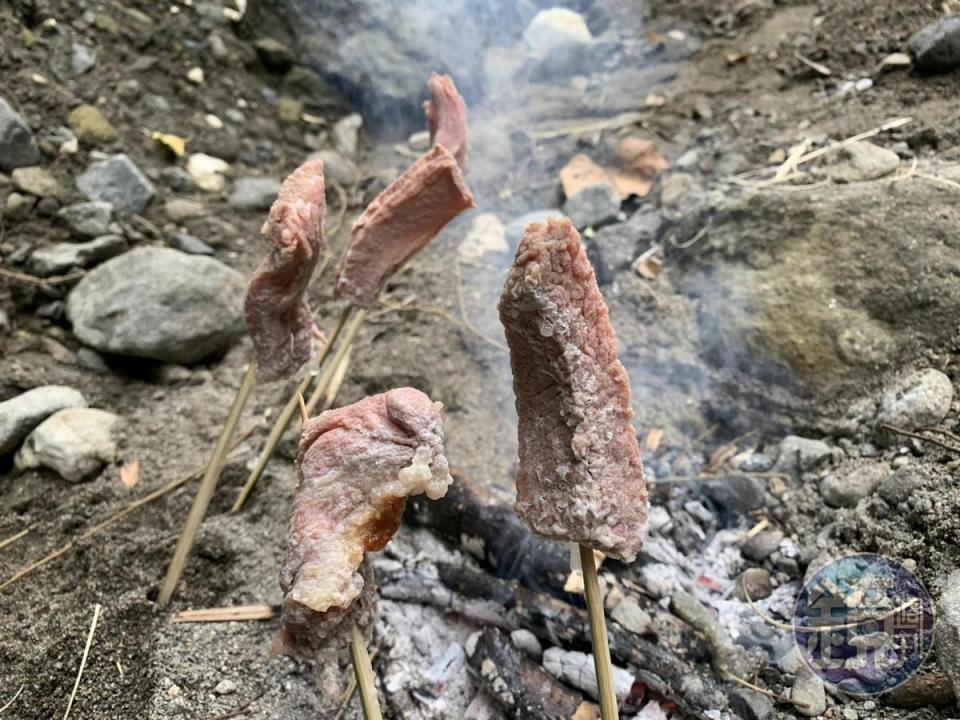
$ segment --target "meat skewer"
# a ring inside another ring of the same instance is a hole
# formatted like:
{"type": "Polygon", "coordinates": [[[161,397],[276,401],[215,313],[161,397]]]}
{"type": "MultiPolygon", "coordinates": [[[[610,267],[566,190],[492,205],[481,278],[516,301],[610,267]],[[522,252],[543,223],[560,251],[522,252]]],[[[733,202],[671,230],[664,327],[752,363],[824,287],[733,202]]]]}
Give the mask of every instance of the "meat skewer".
{"type": "MultiPolygon", "coordinates": [[[[467,150],[465,105],[450,77],[433,74],[428,84],[431,99],[425,103],[425,111],[435,144],[371,202],[352,227],[350,240],[339,262],[336,285],[336,297],[348,303],[331,338],[332,342],[351,314],[352,318],[342,344],[351,342],[371,306],[390,277],[433,239],[453,218],[475,204],[462,172],[467,150]],[[443,146],[443,141],[453,143],[456,149],[443,146]]],[[[240,510],[262,474],[296,409],[296,392],[278,417],[258,458],[233,506],[234,513],[240,510]]],[[[320,378],[307,403],[308,411],[315,408],[333,374],[329,367],[320,378]]],[[[310,381],[306,378],[296,390],[303,393],[310,381]]]]}
{"type": "MultiPolygon", "coordinates": [[[[245,300],[245,315],[256,358],[248,365],[197,492],[158,595],[158,605],[165,606],[172,598],[218,480],[232,438],[257,376],[264,380],[275,380],[293,375],[309,359],[315,338],[322,337],[313,320],[307,297],[308,285],[324,246],[323,225],[326,209],[323,161],[315,160],[304,163],[286,178],[261,231],[272,243],[271,251],[254,272],[245,300]]],[[[331,343],[327,343],[323,356],[329,352],[331,343]]]]}
{"type": "Polygon", "coordinates": [[[444,451],[440,405],[413,388],[399,388],[308,419],[305,404],[300,403],[304,422],[296,464],[299,482],[290,523],[288,543],[280,575],[283,627],[274,644],[274,652],[326,659],[349,645],[362,698],[367,689],[364,711],[368,718],[380,716],[369,712],[377,702],[364,640],[374,625],[377,597],[372,573],[365,553],[381,550],[398,530],[408,496],[424,494],[433,500],[442,497],[452,481],[444,451]]]}
{"type": "Polygon", "coordinates": [[[340,260],[336,286],[336,296],[364,309],[373,304],[386,281],[403,265],[435,237],[448,222],[465,210],[476,206],[454,155],[442,145],[436,145],[418,159],[369,205],[353,225],[350,241],[340,260]]]}
{"type": "Polygon", "coordinates": [[[454,155],[462,171],[466,171],[468,135],[467,130],[466,105],[450,76],[433,73],[427,84],[430,99],[424,102],[424,109],[427,119],[431,145],[442,145],[454,155]]]}
{"type": "Polygon", "coordinates": [[[519,458],[515,512],[536,535],[579,544],[603,719],[618,718],[602,604],[593,549],[631,562],[641,548],[648,504],[638,443],[631,423],[632,413],[628,375],[617,358],[615,337],[607,310],[579,236],[568,220],[551,220],[544,224],[530,224],[520,245],[500,298],[499,312],[510,351],[518,420],[519,458]]]}

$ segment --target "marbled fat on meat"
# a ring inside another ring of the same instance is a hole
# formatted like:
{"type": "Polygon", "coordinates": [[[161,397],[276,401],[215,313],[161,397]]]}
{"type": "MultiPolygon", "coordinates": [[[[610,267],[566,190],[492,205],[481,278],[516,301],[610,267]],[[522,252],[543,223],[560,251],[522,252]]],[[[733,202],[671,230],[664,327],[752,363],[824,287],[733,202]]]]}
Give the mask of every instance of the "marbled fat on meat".
{"type": "Polygon", "coordinates": [[[464,210],[474,206],[474,201],[455,158],[446,148],[437,145],[416,161],[369,205],[353,225],[350,242],[341,259],[338,269],[336,294],[338,298],[346,300],[361,308],[371,305],[390,276],[437,235],[447,223],[464,210]]]}
{"type": "Polygon", "coordinates": [[[261,261],[250,282],[245,301],[245,313],[248,329],[253,342],[259,378],[266,381],[290,377],[310,358],[314,337],[322,337],[314,322],[307,297],[308,286],[324,245],[323,226],[326,211],[324,171],[322,160],[312,160],[301,165],[284,182],[261,231],[273,244],[270,254],[261,261]]]}
{"type": "Polygon", "coordinates": [[[375,613],[376,594],[364,553],[382,549],[399,527],[407,497],[424,493],[432,500],[444,496],[451,479],[444,451],[440,407],[419,390],[402,387],[325,413],[309,421],[303,429],[297,461],[299,485],[290,522],[288,543],[279,581],[283,591],[283,630],[277,640],[276,651],[315,657],[328,650],[334,651],[349,644],[352,625],[369,628],[375,613]]]}
{"type": "Polygon", "coordinates": [[[519,457],[515,511],[533,532],[543,536],[583,544],[629,562],[641,548],[648,506],[639,447],[631,421],[632,413],[628,375],[617,357],[615,335],[593,272],[577,233],[568,220],[552,220],[545,224],[531,224],[527,229],[501,295],[499,311],[509,345],[518,417],[519,457]]]}
{"type": "Polygon", "coordinates": [[[466,171],[468,141],[466,105],[450,76],[433,73],[427,84],[430,99],[423,104],[432,143],[442,145],[453,154],[462,170],[466,171]]]}

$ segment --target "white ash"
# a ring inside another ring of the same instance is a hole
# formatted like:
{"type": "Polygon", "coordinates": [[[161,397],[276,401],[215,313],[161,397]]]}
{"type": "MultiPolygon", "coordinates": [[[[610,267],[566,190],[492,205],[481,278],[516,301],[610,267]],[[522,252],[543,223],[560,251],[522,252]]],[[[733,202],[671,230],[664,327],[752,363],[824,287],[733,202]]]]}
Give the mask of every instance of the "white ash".
{"type": "MultiPolygon", "coordinates": [[[[550,647],[543,654],[543,666],[545,670],[558,679],[584,692],[594,699],[598,698],[596,672],[593,655],[564,649],[559,647],[550,647]]],[[[617,697],[623,699],[629,695],[635,679],[631,671],[612,664],[614,686],[617,697]]]]}

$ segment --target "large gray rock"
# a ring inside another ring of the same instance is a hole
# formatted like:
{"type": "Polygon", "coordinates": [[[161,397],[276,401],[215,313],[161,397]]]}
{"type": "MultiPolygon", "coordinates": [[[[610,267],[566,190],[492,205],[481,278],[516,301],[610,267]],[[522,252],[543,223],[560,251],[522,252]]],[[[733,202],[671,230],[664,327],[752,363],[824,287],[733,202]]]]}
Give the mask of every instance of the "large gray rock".
{"type": "Polygon", "coordinates": [[[75,204],[62,208],[58,213],[59,220],[76,236],[83,238],[94,238],[108,234],[113,208],[109,202],[99,201],[89,201],[75,204]]]}
{"type": "Polygon", "coordinates": [[[282,183],[275,178],[265,177],[243,177],[236,180],[233,190],[228,199],[229,205],[235,208],[245,210],[268,210],[277,197],[282,183]]]}
{"type": "Polygon", "coordinates": [[[932,74],[948,72],[960,66],[960,15],[948,15],[926,26],[912,36],[908,42],[908,49],[914,61],[915,67],[921,73],[932,74]]]}
{"type": "Polygon", "coordinates": [[[590,71],[591,60],[596,53],[593,38],[583,16],[571,9],[560,7],[553,7],[539,11],[522,34],[529,49],[533,66],[534,77],[547,80],[569,76],[575,74],[585,74],[590,71]]]}
{"type": "Polygon", "coordinates": [[[27,434],[47,417],[56,412],[68,408],[84,407],[88,404],[80,392],[69,387],[52,385],[31,389],[9,400],[0,403],[0,455],[4,455],[15,449],[27,434]]]}
{"type": "Polygon", "coordinates": [[[15,458],[15,466],[21,470],[40,467],[52,469],[65,479],[72,482],[78,482],[98,471],[104,464],[113,462],[116,457],[116,447],[113,435],[114,428],[119,418],[113,414],[102,410],[86,408],[72,408],[59,411],[45,420],[30,433],[15,458]]]}
{"type": "Polygon", "coordinates": [[[339,89],[363,115],[366,124],[402,137],[423,125],[422,101],[425,97],[425,83],[431,72],[452,73],[459,89],[469,103],[480,97],[483,83],[483,51],[493,38],[503,43],[506,26],[513,25],[518,36],[522,26],[517,3],[500,0],[478,3],[467,0],[451,0],[439,4],[430,0],[409,0],[400,4],[391,0],[331,0],[319,4],[314,0],[261,0],[250,3],[244,20],[255,37],[278,22],[291,28],[295,45],[292,49],[301,62],[314,68],[339,89]]]}
{"type": "Polygon", "coordinates": [[[825,687],[822,679],[811,670],[805,663],[800,667],[790,694],[791,699],[798,703],[796,709],[800,714],[810,717],[821,715],[826,710],[826,700],[825,687]]]}
{"type": "Polygon", "coordinates": [[[166,248],[139,248],[101,265],[86,275],[68,296],[67,314],[79,339],[100,352],[131,356],[189,365],[224,350],[243,333],[242,304],[247,282],[241,274],[212,258],[190,255],[166,248]]]}
{"type": "Polygon", "coordinates": [[[131,213],[142,213],[156,192],[153,185],[126,154],[117,154],[105,160],[91,164],[86,171],[77,178],[76,184],[79,191],[90,200],[105,201],[111,203],[116,210],[131,213]]]}
{"type": "Polygon", "coordinates": [[[586,246],[588,255],[594,267],[599,283],[604,284],[612,282],[615,273],[627,269],[642,251],[647,249],[656,238],[662,223],[662,217],[656,210],[648,209],[637,213],[626,222],[608,225],[597,230],[593,237],[588,240],[586,246]]]}
{"type": "Polygon", "coordinates": [[[950,679],[956,693],[960,698],[960,571],[953,573],[948,577],[936,608],[936,621],[934,625],[934,645],[938,663],[950,679]]]}
{"type": "Polygon", "coordinates": [[[832,458],[834,450],[824,441],[792,435],[788,435],[781,441],[778,457],[774,469],[786,472],[805,472],[815,469],[832,458]]]}
{"type": "Polygon", "coordinates": [[[855,507],[860,501],[868,496],[876,489],[879,484],[891,474],[889,467],[882,463],[869,463],[852,468],[842,468],[826,476],[823,480],[820,488],[821,494],[827,504],[832,507],[855,507]]]}
{"type": "MultiPolygon", "coordinates": [[[[937,425],[944,419],[949,411],[953,400],[953,388],[950,379],[940,371],[933,368],[910,373],[897,379],[893,385],[883,395],[877,419],[877,425],[888,424],[900,428],[912,431],[922,427],[937,425]]],[[[881,432],[880,440],[888,443],[892,442],[893,436],[886,432],[881,432]]]]}
{"type": "Polygon", "coordinates": [[[85,268],[123,253],[127,248],[126,240],[121,235],[106,235],[87,242],[79,243],[60,243],[36,250],[31,256],[30,261],[31,267],[36,274],[42,277],[61,274],[73,268],[85,268]]]}
{"type": "Polygon", "coordinates": [[[4,98],[0,97],[0,169],[7,171],[20,167],[33,165],[40,161],[41,156],[32,131],[24,120],[11,106],[4,98]]]}
{"type": "Polygon", "coordinates": [[[609,181],[603,181],[598,183],[584,187],[577,192],[564,203],[563,210],[577,229],[582,230],[588,227],[597,227],[612,222],[616,219],[620,209],[620,196],[615,187],[609,181]]]}
{"type": "Polygon", "coordinates": [[[857,182],[876,179],[889,175],[897,169],[900,159],[895,152],[866,141],[860,141],[846,146],[836,152],[826,171],[829,177],[838,182],[857,182]]]}

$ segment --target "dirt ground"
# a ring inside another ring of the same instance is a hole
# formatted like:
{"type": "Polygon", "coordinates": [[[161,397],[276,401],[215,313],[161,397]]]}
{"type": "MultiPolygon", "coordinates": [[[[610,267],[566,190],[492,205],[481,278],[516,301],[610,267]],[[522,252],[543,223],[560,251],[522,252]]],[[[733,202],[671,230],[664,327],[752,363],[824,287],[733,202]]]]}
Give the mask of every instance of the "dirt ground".
{"type": "MultiPolygon", "coordinates": [[[[633,385],[638,435],[662,428],[664,441],[644,458],[659,488],[654,501],[671,510],[705,497],[694,484],[671,487],[671,478],[700,475],[716,449],[733,440],[739,452],[769,453],[790,432],[825,440],[850,463],[876,438],[871,421],[884,388],[905,369],[936,367],[956,381],[958,285],[955,192],[948,180],[960,146],[959,74],[922,78],[905,69],[877,70],[880,61],[944,11],[940,3],[655,0],[644,6],[597,1],[590,20],[640,43],[585,84],[553,95],[534,82],[510,84],[471,109],[472,161],[469,178],[481,208],[507,224],[525,213],[561,205],[557,171],[579,150],[603,160],[607,138],[632,132],[653,139],[674,169],[660,178],[649,196],[625,206],[662,212],[663,274],[652,282],[622,268],[603,287],[633,385]],[[886,148],[904,141],[924,173],[945,178],[802,188],[745,188],[730,178],[780,162],[793,145],[810,137],[818,148],[907,115],[913,121],[875,139],[886,148]],[[533,137],[545,128],[632,110],[642,111],[636,124],[601,131],[533,137]],[[851,360],[841,341],[849,327],[879,341],[877,354],[851,360]],[[660,192],[681,171],[696,188],[671,207],[660,192]],[[871,77],[869,90],[840,93],[842,82],[871,77]],[[840,316],[822,310],[836,297],[844,308],[840,316]],[[829,77],[810,68],[799,56],[830,69],[829,77]],[[677,160],[693,148],[696,158],[678,169],[677,160]]],[[[334,718],[338,707],[318,694],[315,667],[307,660],[267,657],[280,621],[171,625],[171,615],[181,610],[280,601],[277,576],[295,484],[292,431],[240,515],[228,511],[292,382],[257,386],[171,608],[153,602],[196,488],[192,481],[143,506],[90,538],[83,533],[137,499],[203,468],[250,354],[247,338],[220,357],[173,376],[152,365],[114,359],[100,372],[85,365],[67,319],[40,317],[37,307],[63,298],[65,290],[1,278],[0,300],[11,326],[0,338],[0,401],[40,385],[67,385],[121,418],[117,462],[87,482],[72,484],[44,469],[14,473],[11,457],[0,458],[0,708],[23,687],[2,718],[58,718],[70,696],[94,606],[104,607],[71,717],[125,718],[334,718]],[[139,484],[124,488],[118,468],[137,459],[139,484]],[[11,583],[16,572],[60,548],[63,553],[11,583]]],[[[237,174],[282,177],[325,140],[308,141],[350,110],[333,87],[310,72],[271,73],[256,59],[249,27],[234,30],[214,3],[157,4],[140,0],[17,0],[0,8],[0,94],[13,102],[41,139],[63,125],[71,106],[97,101],[119,133],[118,145],[155,179],[170,162],[143,133],[145,129],[189,136],[189,149],[228,159],[237,174]],[[279,123],[270,96],[297,96],[321,124],[279,123]],[[79,38],[96,49],[97,65],[78,77],[70,71],[71,44],[79,38]],[[215,130],[203,118],[235,106],[244,97],[246,121],[215,130]],[[209,33],[222,35],[230,52],[220,61],[210,56],[209,33]],[[202,87],[184,80],[193,65],[206,68],[202,87]],[[131,79],[140,85],[136,94],[117,93],[131,79]]],[[[463,248],[473,217],[462,218],[396,277],[360,332],[339,403],[405,384],[420,388],[445,405],[448,456],[459,469],[509,491],[516,447],[506,353],[493,306],[518,238],[506,235],[507,247],[476,257],[463,248]]],[[[823,503],[820,486],[827,469],[791,473],[783,488],[768,488],[764,515],[800,548],[799,561],[781,580],[795,584],[813,559],[846,551],[878,552],[912,562],[934,598],[959,560],[954,454],[932,446],[881,449],[864,463],[908,458],[909,499],[882,485],[877,498],[840,511],[823,503]]],[[[432,608],[385,601],[380,677],[403,677],[405,663],[466,639],[468,632],[432,608]],[[422,645],[402,639],[420,625],[437,629],[422,645]]],[[[223,195],[187,192],[207,209],[186,228],[215,248],[217,258],[248,275],[262,256],[262,212],[233,209],[223,195]]],[[[335,258],[357,213],[411,157],[409,147],[365,134],[357,163],[364,179],[330,200],[331,256],[335,258]]],[[[907,709],[883,703],[849,702],[860,718],[945,718],[957,715],[956,700],[942,682],[907,709]]],[[[14,270],[17,250],[62,240],[67,232],[37,213],[0,227],[2,266],[14,270]]],[[[173,229],[162,202],[179,194],[156,183],[161,192],[140,220],[122,220],[132,245],[162,245],[173,229]]],[[[461,718],[476,689],[465,679],[434,709],[394,702],[390,717],[461,718]]],[[[406,528],[389,559],[408,564],[421,555],[469,562],[460,551],[406,528]]],[[[93,157],[90,147],[74,155],[46,155],[42,161],[72,202],[80,199],[72,183],[93,157]]],[[[336,317],[330,261],[312,287],[320,327],[330,327],[336,317]]],[[[777,673],[766,677],[779,693],[791,684],[777,673]]],[[[794,717],[792,705],[779,703],[776,717],[794,717]]],[[[828,717],[849,717],[832,698],[828,717]]],[[[699,558],[707,540],[686,547],[699,558]]],[[[942,428],[958,429],[952,412],[942,428]]]]}

